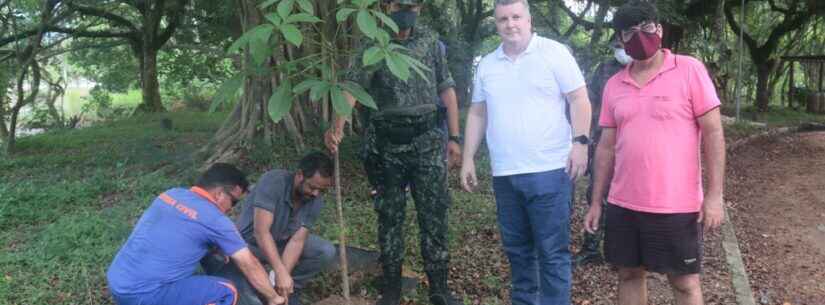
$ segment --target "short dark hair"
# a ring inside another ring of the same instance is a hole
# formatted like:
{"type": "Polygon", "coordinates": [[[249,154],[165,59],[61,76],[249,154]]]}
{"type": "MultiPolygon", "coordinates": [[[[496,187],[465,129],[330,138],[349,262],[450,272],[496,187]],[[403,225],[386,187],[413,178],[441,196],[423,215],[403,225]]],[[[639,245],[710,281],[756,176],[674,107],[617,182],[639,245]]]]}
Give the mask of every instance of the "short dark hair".
{"type": "Polygon", "coordinates": [[[658,23],[659,21],[658,12],[655,6],[649,2],[641,0],[635,0],[621,6],[614,15],[612,23],[615,30],[619,31],[626,30],[643,22],[653,22],[658,23]]]}
{"type": "Polygon", "coordinates": [[[313,177],[316,173],[320,173],[322,177],[331,177],[334,170],[334,165],[330,157],[323,153],[316,151],[317,152],[312,152],[304,156],[299,163],[299,168],[305,178],[313,177]]]}
{"type": "Polygon", "coordinates": [[[195,186],[207,189],[211,189],[217,187],[230,187],[238,186],[246,193],[249,183],[244,173],[233,165],[225,163],[215,163],[206,170],[196,181],[195,186]]]}

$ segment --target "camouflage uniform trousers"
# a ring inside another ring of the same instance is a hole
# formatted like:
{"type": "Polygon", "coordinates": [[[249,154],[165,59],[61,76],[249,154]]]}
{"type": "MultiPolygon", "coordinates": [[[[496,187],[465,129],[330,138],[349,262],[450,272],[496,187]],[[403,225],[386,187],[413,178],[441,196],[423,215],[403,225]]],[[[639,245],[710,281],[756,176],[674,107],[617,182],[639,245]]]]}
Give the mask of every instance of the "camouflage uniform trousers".
{"type": "Polygon", "coordinates": [[[432,291],[446,291],[449,257],[447,234],[448,230],[448,220],[447,213],[450,203],[447,182],[447,170],[444,158],[444,149],[443,131],[437,128],[433,128],[415,137],[408,143],[391,143],[387,136],[376,135],[376,128],[370,125],[366,133],[364,159],[364,164],[368,179],[372,185],[378,192],[375,198],[374,207],[378,215],[378,240],[381,252],[381,261],[386,277],[399,272],[404,259],[405,250],[403,229],[405,220],[406,192],[405,188],[408,184],[415,203],[420,234],[420,243],[421,253],[432,291]]]}

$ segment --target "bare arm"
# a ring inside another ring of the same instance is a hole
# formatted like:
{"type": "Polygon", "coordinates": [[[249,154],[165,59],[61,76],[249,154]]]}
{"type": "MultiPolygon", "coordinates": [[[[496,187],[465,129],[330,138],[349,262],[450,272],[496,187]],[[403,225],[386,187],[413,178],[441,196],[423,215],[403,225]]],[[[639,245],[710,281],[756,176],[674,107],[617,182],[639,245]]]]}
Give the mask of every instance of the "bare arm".
{"type": "Polygon", "coordinates": [[[444,103],[447,109],[448,130],[450,136],[454,136],[460,135],[459,120],[459,115],[457,97],[454,88],[451,87],[441,91],[440,96],[441,99],[444,103]]]}
{"type": "Polygon", "coordinates": [[[590,131],[592,110],[586,86],[583,86],[575,90],[566,94],[567,101],[570,105],[571,123],[573,131],[573,136],[585,135],[589,135],[590,131]]]}
{"type": "Polygon", "coordinates": [[[465,142],[463,155],[464,161],[468,161],[472,162],[475,154],[484,136],[486,129],[487,114],[486,103],[483,102],[479,103],[473,103],[469,108],[465,130],[465,142]]]}
{"type": "Polygon", "coordinates": [[[584,224],[585,230],[591,233],[595,233],[598,229],[601,216],[602,201],[606,194],[607,187],[612,179],[614,166],[616,134],[616,128],[603,128],[601,137],[596,150],[594,161],[594,182],[591,199],[590,207],[586,215],[584,224]]]}
{"type": "Polygon", "coordinates": [[[723,193],[725,162],[725,147],[723,127],[722,127],[719,108],[718,107],[697,118],[698,123],[702,136],[702,140],[703,160],[708,179],[707,188],[703,202],[703,221],[706,229],[713,229],[719,226],[722,222],[724,218],[723,199],[723,193]]]}
{"type": "Polygon", "coordinates": [[[261,295],[265,297],[269,304],[279,304],[284,302],[284,298],[279,295],[271,286],[267,275],[263,267],[255,256],[251,252],[248,248],[244,248],[231,255],[234,262],[242,272],[250,283],[261,295]]]}
{"type": "Polygon", "coordinates": [[[255,207],[254,210],[254,236],[258,245],[272,268],[277,272],[287,271],[277,249],[274,238],[271,234],[270,229],[273,223],[274,214],[264,209],[255,207]]]}
{"type": "MultiPolygon", "coordinates": [[[[335,114],[335,118],[333,123],[331,127],[325,132],[324,139],[325,145],[333,154],[337,152],[338,146],[343,138],[343,129],[346,123],[349,118],[339,116],[338,114],[335,114]]],[[[345,98],[352,108],[356,106],[356,100],[350,93],[346,91],[342,91],[345,98]]]]}
{"type": "MultiPolygon", "coordinates": [[[[573,137],[584,135],[589,136],[591,116],[591,107],[586,87],[583,86],[566,94],[567,100],[570,106],[571,123],[573,132],[573,137]]],[[[579,143],[574,143],[569,156],[567,167],[567,172],[573,181],[586,171],[588,154],[587,153],[588,145],[579,143]]]]}
{"type": "Polygon", "coordinates": [[[606,191],[609,183],[612,179],[614,167],[615,156],[616,128],[607,128],[603,127],[601,137],[597,146],[594,163],[594,184],[591,196],[591,206],[601,206],[602,200],[606,195],[606,191]]]}
{"type": "Polygon", "coordinates": [[[471,104],[468,114],[465,130],[465,141],[463,155],[462,167],[460,176],[462,185],[465,191],[471,192],[477,181],[475,171],[474,156],[484,136],[486,129],[487,116],[486,103],[480,102],[471,104]]]}
{"type": "Polygon", "coordinates": [[[269,262],[276,275],[276,286],[280,293],[285,295],[291,293],[293,288],[294,282],[290,275],[290,270],[288,270],[283,262],[281,257],[278,252],[274,239],[270,231],[274,217],[272,213],[264,209],[258,208],[254,208],[254,218],[253,222],[254,236],[258,245],[261,249],[264,255],[269,262]]]}
{"type": "MultiPolygon", "coordinates": [[[[447,113],[448,132],[450,136],[460,136],[459,115],[457,97],[454,89],[451,87],[442,91],[440,94],[441,99],[446,107],[447,113]]],[[[448,168],[452,169],[461,163],[461,146],[459,143],[452,141],[447,141],[448,163],[448,168]]]]}
{"type": "Polygon", "coordinates": [[[290,239],[285,247],[284,252],[282,256],[282,260],[288,272],[292,273],[291,272],[297,264],[303,250],[305,242],[309,234],[309,230],[305,227],[301,227],[290,239]]]}

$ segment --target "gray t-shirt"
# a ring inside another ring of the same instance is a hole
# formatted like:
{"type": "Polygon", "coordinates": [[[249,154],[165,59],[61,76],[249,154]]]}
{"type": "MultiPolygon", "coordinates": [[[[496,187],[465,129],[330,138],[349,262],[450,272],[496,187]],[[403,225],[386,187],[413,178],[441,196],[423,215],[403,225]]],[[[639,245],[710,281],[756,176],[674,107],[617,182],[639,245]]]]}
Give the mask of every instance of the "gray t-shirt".
{"type": "Polygon", "coordinates": [[[254,234],[254,208],[260,208],[273,213],[273,222],[270,228],[271,233],[276,242],[287,240],[301,227],[311,228],[317,218],[323,205],[323,201],[320,196],[303,202],[298,209],[294,209],[291,200],[294,174],[284,170],[275,169],[269,171],[262,176],[253,189],[245,198],[242,203],[242,212],[237,220],[236,224],[247,243],[257,246],[254,234]]]}

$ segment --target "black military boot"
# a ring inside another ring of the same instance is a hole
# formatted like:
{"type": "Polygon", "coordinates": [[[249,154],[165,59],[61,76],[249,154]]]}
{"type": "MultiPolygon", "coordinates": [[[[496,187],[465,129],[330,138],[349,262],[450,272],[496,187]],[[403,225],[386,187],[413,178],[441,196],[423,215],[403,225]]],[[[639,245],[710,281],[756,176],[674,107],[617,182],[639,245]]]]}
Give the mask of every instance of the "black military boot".
{"type": "Polygon", "coordinates": [[[599,264],[603,262],[603,258],[601,253],[599,250],[600,240],[599,236],[595,234],[585,233],[584,241],[582,249],[573,257],[573,262],[574,266],[581,266],[592,263],[595,264],[599,264]]]}
{"type": "Polygon", "coordinates": [[[432,305],[462,305],[463,303],[453,296],[449,289],[447,284],[448,274],[448,269],[443,269],[445,270],[432,271],[428,273],[430,288],[430,301],[432,305]]]}
{"type": "Polygon", "coordinates": [[[387,266],[383,267],[384,274],[382,279],[383,283],[381,291],[381,296],[375,305],[397,305],[401,302],[402,282],[401,265],[397,266],[387,266]]]}

